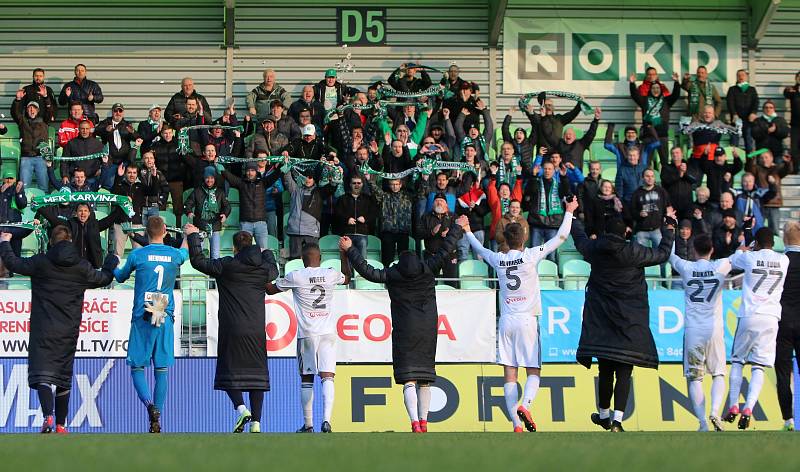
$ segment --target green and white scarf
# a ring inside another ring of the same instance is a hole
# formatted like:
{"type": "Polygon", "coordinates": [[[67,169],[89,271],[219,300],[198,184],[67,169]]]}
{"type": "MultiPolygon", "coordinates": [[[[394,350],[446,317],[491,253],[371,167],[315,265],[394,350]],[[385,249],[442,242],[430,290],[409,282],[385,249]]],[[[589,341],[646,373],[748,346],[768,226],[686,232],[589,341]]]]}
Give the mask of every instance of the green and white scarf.
{"type": "Polygon", "coordinates": [[[511,169],[507,169],[504,159],[502,157],[498,159],[499,166],[496,180],[498,185],[501,183],[507,183],[512,188],[514,187],[517,177],[516,168],[520,165],[518,156],[514,155],[510,164],[511,169]]]}
{"type": "Polygon", "coordinates": [[[49,143],[42,141],[37,147],[42,158],[47,161],[84,161],[97,159],[101,159],[109,154],[108,144],[106,144],[101,152],[84,156],[55,156],[52,145],[49,143]]]}
{"type": "Polygon", "coordinates": [[[551,179],[551,188],[549,194],[545,195],[546,193],[544,182],[546,180],[541,176],[539,179],[539,215],[547,217],[548,216],[562,214],[563,210],[561,206],[561,202],[558,191],[558,186],[555,179],[551,179]]]}
{"type": "Polygon", "coordinates": [[[664,103],[663,95],[658,97],[647,96],[647,109],[643,117],[643,123],[652,125],[653,127],[657,127],[662,123],[661,113],[664,103]]]}
{"type": "Polygon", "coordinates": [[[695,80],[691,82],[689,98],[689,114],[696,115],[700,112],[700,94],[702,93],[705,98],[705,103],[708,105],[713,96],[713,88],[709,80],[705,81],[705,86],[701,88],[699,81],[695,80]]]}
{"type": "Polygon", "coordinates": [[[361,175],[375,175],[385,179],[393,180],[402,178],[419,173],[423,175],[431,175],[436,170],[456,170],[464,172],[476,172],[473,166],[465,162],[451,162],[441,161],[434,159],[426,158],[416,166],[400,172],[392,173],[388,173],[374,170],[365,162],[360,168],[361,175]]]}
{"type": "Polygon", "coordinates": [[[465,136],[461,143],[461,154],[463,157],[465,149],[467,145],[472,144],[480,147],[483,152],[484,159],[488,158],[487,154],[487,150],[485,137],[481,134],[477,138],[473,139],[468,136],[465,136]]]}
{"type": "Polygon", "coordinates": [[[0,229],[12,227],[24,229],[29,229],[33,231],[33,235],[36,237],[39,247],[39,252],[43,252],[46,250],[47,242],[47,235],[42,224],[37,224],[32,221],[28,222],[19,222],[13,223],[9,222],[0,224],[0,229]]]}
{"type": "Polygon", "coordinates": [[[195,125],[182,128],[178,131],[178,153],[185,155],[191,153],[189,134],[188,136],[189,131],[194,130],[216,128],[220,128],[224,130],[234,130],[242,132],[245,129],[241,126],[233,126],[211,125],[195,125]]]}
{"type": "Polygon", "coordinates": [[[39,208],[67,203],[88,203],[101,204],[106,203],[118,206],[131,218],[135,215],[131,200],[128,196],[112,194],[91,192],[75,192],[64,191],[56,193],[34,197],[31,202],[31,209],[36,212],[39,208]]]}
{"type": "Polygon", "coordinates": [[[594,109],[577,94],[571,92],[559,91],[541,91],[537,92],[531,92],[523,95],[518,104],[521,111],[526,112],[527,110],[527,106],[535,97],[540,104],[548,97],[554,97],[563,98],[574,101],[580,104],[582,113],[586,115],[594,113],[594,109]]]}
{"type": "Polygon", "coordinates": [[[748,82],[741,82],[736,85],[741,89],[742,92],[746,92],[750,86],[748,82]]]}
{"type": "Polygon", "coordinates": [[[220,206],[216,194],[216,187],[211,187],[203,186],[206,197],[203,203],[201,213],[201,220],[211,223],[216,220],[218,215],[220,206]]]}

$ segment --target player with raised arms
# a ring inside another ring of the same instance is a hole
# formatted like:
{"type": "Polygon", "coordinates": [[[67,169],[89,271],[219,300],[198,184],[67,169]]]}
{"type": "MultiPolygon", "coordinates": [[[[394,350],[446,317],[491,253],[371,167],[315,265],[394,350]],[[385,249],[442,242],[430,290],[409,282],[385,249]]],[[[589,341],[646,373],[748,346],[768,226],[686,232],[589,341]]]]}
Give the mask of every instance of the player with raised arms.
{"type": "Polygon", "coordinates": [[[774,237],[773,231],[766,227],[762,227],[755,233],[755,245],[752,251],[740,249],[729,258],[732,266],[743,270],[742,301],[737,317],[738,321],[732,347],[729,398],[729,409],[723,418],[727,422],[733,423],[739,413],[739,399],[744,363],[751,363],[751,375],[748,391],[737,427],[743,430],[749,427],[753,408],[757,402],[764,380],[764,369],[773,367],[776,355],[776,339],[782,311],[781,300],[784,282],[790,261],[786,255],[773,251],[774,237]]]}
{"type": "Polygon", "coordinates": [[[705,374],[709,373],[712,377],[710,421],[715,431],[723,431],[720,418],[718,416],[724,397],[726,366],[726,356],[724,338],[722,291],[725,279],[732,266],[727,258],[711,260],[713,252],[713,242],[707,234],[700,234],[693,239],[693,246],[699,259],[693,262],[682,259],[676,255],[674,245],[670,258],[671,267],[681,276],[685,290],[685,317],[683,362],[688,391],[694,412],[699,422],[699,431],[710,431],[706,419],[705,397],[702,384],[705,374]]]}
{"type": "Polygon", "coordinates": [[[503,233],[509,247],[507,252],[493,252],[485,248],[470,230],[468,217],[462,215],[457,222],[462,227],[473,250],[498,274],[500,317],[498,325],[498,363],[504,367],[504,394],[507,411],[512,420],[514,432],[522,432],[522,424],[530,432],[536,432],[536,425],[530,412],[531,406],[539,389],[541,370],[541,346],[539,332],[539,318],[541,314],[541,299],[537,269],[538,263],[554,251],[569,237],[573,213],[578,207],[578,200],[572,196],[566,203],[566,212],[556,236],[538,247],[526,248],[526,237],[521,225],[514,223],[506,226],[503,233]],[[525,367],[527,375],[522,398],[522,404],[518,406],[518,371],[520,367],[525,367]]]}
{"type": "Polygon", "coordinates": [[[167,369],[174,364],[174,304],[173,291],[182,263],[189,259],[186,238],[180,249],[165,245],[166,225],[161,217],[154,216],[148,219],[146,227],[150,245],[132,250],[124,266],[115,270],[114,275],[118,282],[123,283],[130,277],[132,272],[136,272],[131,326],[128,345],[127,363],[131,368],[133,384],[139,398],[147,409],[151,433],[161,433],[160,417],[164,407],[168,383],[167,369]],[[155,384],[152,398],[144,371],[151,363],[154,367],[155,384]]]}
{"type": "Polygon", "coordinates": [[[313,389],[314,375],[319,375],[322,385],[323,407],[323,419],[320,430],[324,433],[332,433],[332,428],[330,423],[335,395],[334,380],[336,364],[336,318],[331,313],[334,291],[338,285],[348,285],[350,278],[349,262],[342,256],[342,271],[321,266],[321,252],[318,244],[306,244],[302,250],[302,259],[305,267],[290,272],[275,282],[266,284],[266,292],[271,295],[290,290],[292,291],[298,325],[297,344],[297,357],[301,379],[301,403],[303,411],[304,425],[296,432],[301,433],[313,433],[313,389]]]}

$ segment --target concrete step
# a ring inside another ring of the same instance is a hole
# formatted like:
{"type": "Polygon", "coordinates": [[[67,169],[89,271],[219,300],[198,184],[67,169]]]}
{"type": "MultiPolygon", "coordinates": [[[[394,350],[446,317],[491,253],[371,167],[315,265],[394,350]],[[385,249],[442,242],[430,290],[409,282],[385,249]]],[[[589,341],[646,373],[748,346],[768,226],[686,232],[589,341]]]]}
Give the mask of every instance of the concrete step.
{"type": "Polygon", "coordinates": [[[782,185],[800,185],[800,175],[790,174],[792,175],[788,175],[782,179],[782,185]]]}
{"type": "Polygon", "coordinates": [[[781,188],[781,192],[784,198],[789,197],[800,197],[800,185],[793,185],[789,186],[782,184],[781,188]]]}
{"type": "Polygon", "coordinates": [[[784,194],[783,201],[783,206],[786,207],[800,207],[800,196],[788,196],[784,194]]]}

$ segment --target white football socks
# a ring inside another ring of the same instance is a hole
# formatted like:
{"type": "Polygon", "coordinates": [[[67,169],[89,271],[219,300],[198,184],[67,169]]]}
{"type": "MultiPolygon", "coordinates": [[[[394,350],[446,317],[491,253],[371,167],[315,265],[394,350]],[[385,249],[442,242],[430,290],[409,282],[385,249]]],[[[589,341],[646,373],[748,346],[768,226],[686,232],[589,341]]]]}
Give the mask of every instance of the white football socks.
{"type": "Polygon", "coordinates": [[[613,415],[613,421],[622,422],[624,414],[624,411],[614,410],[613,415]]]}
{"type": "Polygon", "coordinates": [[[598,412],[600,419],[606,419],[610,417],[610,409],[606,408],[598,408],[598,412]]]}
{"type": "Polygon", "coordinates": [[[532,402],[534,401],[540,385],[540,377],[537,375],[528,375],[525,386],[523,395],[522,406],[529,410],[531,409],[532,402]]]}
{"type": "Polygon", "coordinates": [[[746,409],[752,409],[757,401],[764,382],[764,370],[760,367],[753,366],[751,370],[751,377],[744,407],[746,409]]]}
{"type": "Polygon", "coordinates": [[[335,394],[334,377],[324,377],[321,379],[323,402],[323,420],[329,422],[332,415],[335,394]]]}
{"type": "Polygon", "coordinates": [[[245,415],[249,415],[250,413],[246,407],[245,405],[239,405],[236,409],[236,410],[239,414],[243,416],[245,415]]]}
{"type": "Polygon", "coordinates": [[[412,422],[419,422],[418,411],[418,401],[415,383],[413,382],[409,382],[404,384],[403,389],[403,393],[405,406],[409,417],[412,422]]]}
{"type": "Polygon", "coordinates": [[[708,428],[705,412],[705,398],[702,384],[702,380],[687,380],[688,392],[694,413],[699,422],[701,430],[707,430],[708,428]]]}
{"type": "Polygon", "coordinates": [[[511,418],[514,427],[521,426],[521,422],[518,417],[516,412],[518,399],[518,386],[516,382],[506,382],[504,385],[504,395],[507,411],[511,418]]]}
{"type": "Polygon", "coordinates": [[[304,425],[306,427],[313,427],[313,382],[308,383],[303,381],[301,384],[301,404],[303,409],[304,425]]]}
{"type": "Polygon", "coordinates": [[[720,413],[720,409],[723,402],[725,391],[725,381],[724,375],[719,375],[712,378],[711,397],[711,408],[710,415],[717,417],[720,413]]]}
{"type": "Polygon", "coordinates": [[[738,408],[740,391],[742,379],[743,364],[737,363],[732,363],[730,371],[730,379],[729,402],[729,407],[737,406],[738,408]]]}
{"type": "Polygon", "coordinates": [[[418,416],[420,420],[427,421],[428,413],[430,408],[431,394],[431,389],[430,385],[421,385],[417,384],[418,410],[418,416]]]}

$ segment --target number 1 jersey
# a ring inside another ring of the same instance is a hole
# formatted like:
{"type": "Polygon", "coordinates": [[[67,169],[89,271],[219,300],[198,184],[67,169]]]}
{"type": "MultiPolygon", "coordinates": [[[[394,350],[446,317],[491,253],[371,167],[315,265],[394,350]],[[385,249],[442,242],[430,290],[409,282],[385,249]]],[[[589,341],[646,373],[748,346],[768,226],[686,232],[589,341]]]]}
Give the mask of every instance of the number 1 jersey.
{"type": "Polygon", "coordinates": [[[184,248],[178,249],[162,244],[151,244],[144,247],[138,248],[131,251],[124,266],[115,270],[114,274],[117,282],[123,282],[130,277],[131,272],[135,271],[133,318],[140,318],[145,314],[144,307],[145,302],[151,302],[153,293],[167,294],[169,300],[166,311],[171,316],[174,312],[174,303],[173,292],[176,278],[180,275],[180,266],[189,259],[188,250],[184,248]]]}

